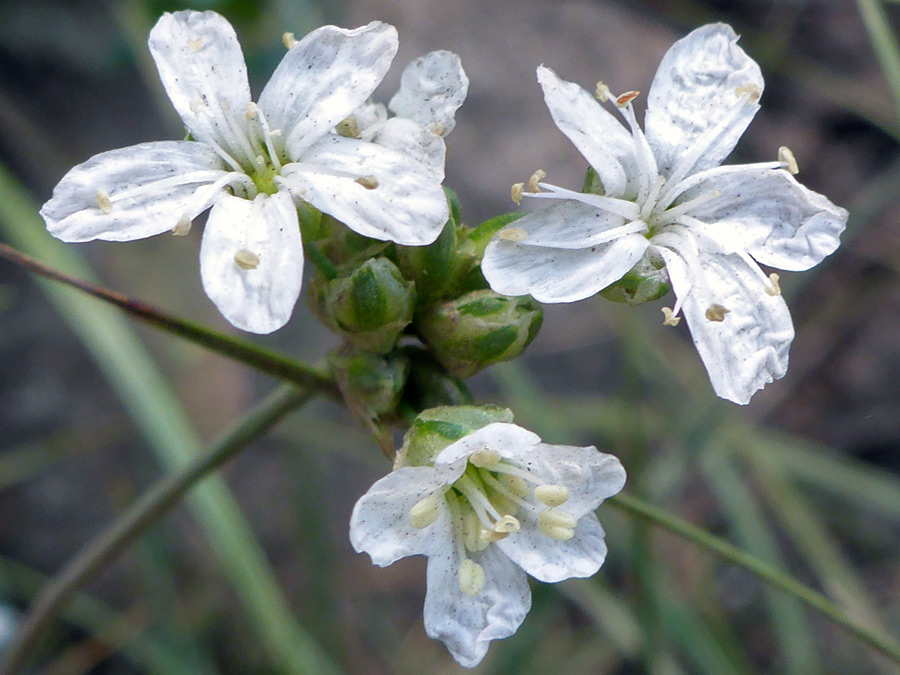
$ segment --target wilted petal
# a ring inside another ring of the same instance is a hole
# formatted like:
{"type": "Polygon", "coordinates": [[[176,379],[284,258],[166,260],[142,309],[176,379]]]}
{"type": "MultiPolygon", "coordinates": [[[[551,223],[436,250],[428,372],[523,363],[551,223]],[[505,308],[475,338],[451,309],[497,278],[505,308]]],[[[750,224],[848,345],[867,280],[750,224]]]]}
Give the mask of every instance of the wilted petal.
{"type": "Polygon", "coordinates": [[[428,53],[416,59],[407,66],[403,73],[399,90],[391,100],[388,107],[397,115],[417,122],[439,136],[445,136],[451,132],[455,125],[455,114],[466,98],[469,81],[463,69],[459,56],[449,51],[441,50],[428,53]]]}
{"type": "Polygon", "coordinates": [[[635,157],[635,146],[631,134],[613,115],[603,108],[593,96],[576,84],[562,80],[551,69],[541,66],[537,70],[538,79],[543,89],[546,103],[556,125],[572,142],[598,174],[607,195],[619,197],[633,190],[637,182],[638,166],[635,157]]]}
{"type": "Polygon", "coordinates": [[[709,225],[706,231],[714,239],[727,238],[740,241],[742,247],[761,263],[777,268],[794,271],[806,270],[817,264],[838,248],[840,235],[845,228],[848,212],[832,203],[827,198],[804,187],[786,171],[742,166],[728,166],[708,171],[709,177],[682,195],[684,201],[715,192],[719,195],[689,211],[691,216],[709,225]]]}
{"type": "Polygon", "coordinates": [[[449,217],[449,207],[442,188],[420,164],[391,149],[355,139],[329,134],[310,147],[297,162],[286,166],[282,173],[285,183],[293,194],[336,218],[361,235],[380,240],[388,240],[407,245],[424,245],[435,240],[449,217]]]}
{"type": "Polygon", "coordinates": [[[789,348],[794,336],[794,329],[786,303],[780,295],[770,295],[766,289],[765,277],[753,261],[734,253],[720,254],[706,247],[699,250],[699,264],[686,264],[678,251],[672,248],[659,246],[658,250],[664,258],[674,291],[678,298],[696,347],[707,370],[714,390],[721,397],[739,404],[747,404],[753,394],[770,382],[783,376],[787,370],[789,348]]]}
{"type": "Polygon", "coordinates": [[[255,333],[269,333],[287,324],[301,289],[304,258],[296,208],[287,192],[280,192],[270,196],[261,194],[251,201],[228,195],[220,199],[211,211],[203,236],[200,253],[201,280],[206,293],[225,317],[236,327],[255,333]]]}
{"type": "Polygon", "coordinates": [[[427,590],[424,609],[425,630],[429,637],[442,640],[455,659],[465,667],[474,667],[483,659],[492,640],[508,637],[518,629],[531,606],[531,595],[525,573],[520,569],[494,545],[471,558],[483,567],[485,574],[485,586],[475,597],[469,596],[461,590],[459,582],[459,567],[461,562],[454,548],[447,548],[440,555],[429,557],[427,569],[427,590]]]}
{"type": "Polygon", "coordinates": [[[590,297],[621,278],[639,261],[648,245],[647,238],[638,234],[628,234],[611,242],[598,244],[585,249],[566,249],[532,246],[496,237],[488,244],[481,269],[494,292],[512,296],[531,294],[538,302],[571,302],[590,297]]]}
{"type": "Polygon", "coordinates": [[[645,124],[647,138],[654,152],[660,173],[669,178],[678,163],[678,180],[688,174],[719,165],[732,150],[759,108],[758,102],[764,83],[759,67],[737,44],[738,37],[729,25],[718,23],[698,28],[674,44],[663,58],[650,89],[645,124]]]}
{"type": "Polygon", "coordinates": [[[435,183],[443,183],[446,148],[444,141],[441,137],[429,131],[419,123],[412,120],[400,117],[395,117],[386,121],[373,140],[378,144],[396,151],[419,163],[435,183]]]}
{"type": "Polygon", "coordinates": [[[214,12],[179,11],[164,14],[150,32],[149,47],[159,72],[160,77],[173,105],[196,140],[219,144],[233,156],[244,156],[243,146],[246,142],[247,128],[243,115],[251,99],[245,63],[235,31],[225,18],[214,12]]]}
{"type": "Polygon", "coordinates": [[[369,553],[374,564],[384,567],[401,558],[412,555],[438,555],[442,552],[452,550],[454,546],[448,507],[440,489],[456,480],[458,472],[446,467],[439,468],[425,467],[404,467],[394,471],[378,481],[357,502],[353,510],[350,523],[350,541],[356,551],[369,553]],[[419,529],[410,524],[409,515],[413,506],[437,491],[440,497],[437,501],[441,512],[436,521],[424,528],[419,529]]]}
{"type": "Polygon", "coordinates": [[[397,51],[398,41],[396,29],[391,25],[375,21],[361,28],[349,30],[331,26],[324,26],[308,34],[287,52],[260,96],[259,103],[271,130],[281,130],[289,158],[296,160],[304,150],[332,129],[366,101],[384,77],[397,51]]]}
{"type": "Polygon", "coordinates": [[[227,180],[228,172],[222,170],[222,163],[214,151],[204,144],[184,140],[145,143],[102,153],[71,169],[55,187],[52,198],[42,207],[41,213],[51,234],[65,241],[79,242],[97,239],[116,241],[127,241],[151,236],[172,230],[183,218],[191,219],[207,208],[222,192],[222,180],[227,180]]]}

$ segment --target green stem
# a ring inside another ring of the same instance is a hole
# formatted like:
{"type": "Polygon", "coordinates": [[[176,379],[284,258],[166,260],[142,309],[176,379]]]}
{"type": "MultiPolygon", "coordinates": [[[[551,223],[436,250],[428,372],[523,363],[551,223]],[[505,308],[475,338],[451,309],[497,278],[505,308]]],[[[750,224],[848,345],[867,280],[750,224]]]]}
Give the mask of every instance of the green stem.
{"type": "Polygon", "coordinates": [[[55,270],[35,259],[0,242],[0,257],[19,265],[38,275],[70,286],[122,309],[129,314],[165,331],[179,336],[213,351],[240,362],[278,379],[320,391],[334,398],[340,396],[332,378],[328,373],[249,342],[220,333],[198,323],[172,316],[152,306],[55,270]]]}
{"type": "Polygon", "coordinates": [[[878,0],[857,0],[858,9],[869,36],[875,54],[879,61],[889,89],[894,100],[895,114],[900,118],[900,47],[894,34],[883,6],[878,0]]]}
{"type": "MultiPolygon", "coordinates": [[[[133,505],[87,545],[39,594],[0,664],[0,675],[14,675],[21,671],[47,630],[63,611],[77,590],[131,543],[139,535],[179,503],[186,493],[202,479],[218,468],[289,413],[312,398],[314,391],[283,384],[213,446],[210,452],[196,459],[174,474],[160,479],[133,505]]],[[[334,671],[334,667],[326,663],[309,648],[310,672],[334,671]]]]}
{"type": "Polygon", "coordinates": [[[895,662],[900,663],[900,645],[867,626],[850,617],[835,604],[822,594],[806,586],[767,563],[748,554],[734,546],[700,528],[630,495],[621,493],[607,500],[616,507],[709,550],[727,561],[751,572],[765,582],[783,590],[829,618],[895,662]]]}

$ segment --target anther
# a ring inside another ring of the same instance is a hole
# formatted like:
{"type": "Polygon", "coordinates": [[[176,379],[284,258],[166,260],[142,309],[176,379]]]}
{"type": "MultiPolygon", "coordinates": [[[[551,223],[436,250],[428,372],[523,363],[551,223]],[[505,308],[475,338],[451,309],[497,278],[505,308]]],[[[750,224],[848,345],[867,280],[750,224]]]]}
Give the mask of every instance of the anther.
{"type": "Polygon", "coordinates": [[[542,485],[536,487],[534,491],[535,499],[549,507],[555,507],[564,504],[570,497],[570,493],[569,489],[562,485],[542,485]]]}
{"type": "Polygon", "coordinates": [[[350,138],[360,138],[360,131],[357,119],[352,114],[336,125],[336,130],[339,135],[350,138]]]}
{"type": "Polygon", "coordinates": [[[606,102],[611,98],[611,93],[609,88],[603,81],[598,81],[595,89],[594,96],[596,99],[602,103],[606,102]]]}
{"type": "Polygon", "coordinates": [[[507,532],[498,532],[492,529],[481,528],[479,538],[488,544],[497,542],[507,538],[510,534],[507,532]]]}
{"type": "Polygon", "coordinates": [[[234,261],[240,269],[247,271],[252,270],[257,268],[260,262],[259,256],[252,252],[246,249],[239,249],[234,256],[234,261]]]}
{"type": "Polygon", "coordinates": [[[641,92],[632,90],[633,91],[626,92],[616,98],[615,102],[617,106],[621,107],[625,106],[631,102],[638,96],[641,92]]]}
{"type": "Polygon", "coordinates": [[[777,296],[781,295],[781,288],[779,282],[780,278],[778,274],[773,272],[769,276],[770,285],[765,286],[765,290],[768,295],[773,296],[777,296]]]}
{"type": "Polygon", "coordinates": [[[201,113],[205,107],[205,101],[200,97],[196,97],[191,100],[189,104],[191,111],[197,114],[201,113]]]}
{"type": "Polygon", "coordinates": [[[521,182],[512,185],[511,190],[511,198],[513,202],[517,205],[521,204],[523,196],[525,183],[521,182]]]}
{"type": "Polygon", "coordinates": [[[501,461],[502,457],[500,453],[493,449],[485,447],[476,451],[469,456],[469,462],[475,466],[481,468],[493,468],[501,461]]]}
{"type": "Polygon", "coordinates": [[[749,103],[754,103],[758,101],[762,94],[762,90],[756,83],[745,83],[735,88],[735,95],[739,97],[747,94],[749,103]]]}
{"type": "Polygon", "coordinates": [[[511,492],[519,497],[525,497],[529,491],[528,483],[521,477],[508,474],[502,474],[500,480],[511,492]]]}
{"type": "Polygon", "coordinates": [[[468,596],[474,597],[480,594],[484,587],[486,578],[482,566],[467,558],[462,561],[458,573],[459,588],[468,596]]]}
{"type": "Polygon", "coordinates": [[[249,121],[257,120],[259,116],[259,109],[258,105],[254,102],[249,102],[243,114],[244,118],[249,121]]]}
{"type": "Polygon", "coordinates": [[[198,52],[203,46],[203,39],[200,37],[192,40],[188,40],[187,44],[189,48],[192,52],[198,52]]]}
{"type": "Polygon", "coordinates": [[[577,524],[576,519],[567,513],[556,509],[550,508],[540,513],[538,517],[538,529],[545,535],[558,540],[565,541],[574,537],[574,530],[577,524]]]}
{"type": "Polygon", "coordinates": [[[192,226],[192,222],[190,218],[184,215],[176,224],[170,232],[175,236],[186,236],[190,231],[192,226]]]}
{"type": "Polygon", "coordinates": [[[429,123],[426,127],[427,130],[435,135],[443,137],[446,133],[446,126],[440,123],[434,122],[433,123],[429,123]]]}
{"type": "Polygon", "coordinates": [[[408,514],[408,519],[410,524],[417,529],[423,529],[434,523],[438,518],[441,512],[440,505],[440,500],[435,492],[415,504],[410,510],[408,514]]]}
{"type": "Polygon", "coordinates": [[[111,213],[112,209],[112,203],[109,195],[106,191],[102,189],[98,189],[97,194],[97,200],[98,208],[105,214],[111,213]]]}
{"type": "Polygon", "coordinates": [[[717,303],[713,303],[705,310],[705,318],[711,322],[723,322],[726,314],[730,313],[731,310],[728,309],[722,305],[717,303]]]}
{"type": "Polygon", "coordinates": [[[505,515],[494,524],[493,531],[497,533],[505,533],[507,534],[519,531],[521,526],[518,519],[511,515],[505,515]]]}
{"type": "Polygon", "coordinates": [[[502,229],[496,235],[498,239],[506,241],[521,241],[527,237],[527,232],[523,228],[511,226],[502,229]]]}
{"type": "Polygon", "coordinates": [[[533,173],[528,182],[528,187],[530,192],[535,193],[539,192],[540,190],[539,182],[543,180],[547,175],[545,171],[540,168],[533,173]]]}
{"type": "Polygon", "coordinates": [[[294,32],[285,32],[282,37],[282,41],[286,49],[291,50],[297,43],[294,32]]]}
{"type": "Polygon", "coordinates": [[[661,311],[663,312],[664,318],[663,325],[673,327],[678,325],[681,321],[681,317],[675,314],[672,308],[667,307],[663,307],[661,311]]]}
{"type": "Polygon", "coordinates": [[[790,149],[785,146],[781,146],[778,150],[778,161],[785,163],[787,171],[793,175],[799,174],[799,168],[795,157],[790,149]]]}
{"type": "Polygon", "coordinates": [[[361,176],[354,181],[369,190],[372,190],[378,188],[380,184],[376,177],[372,175],[368,175],[364,176],[361,176]]]}

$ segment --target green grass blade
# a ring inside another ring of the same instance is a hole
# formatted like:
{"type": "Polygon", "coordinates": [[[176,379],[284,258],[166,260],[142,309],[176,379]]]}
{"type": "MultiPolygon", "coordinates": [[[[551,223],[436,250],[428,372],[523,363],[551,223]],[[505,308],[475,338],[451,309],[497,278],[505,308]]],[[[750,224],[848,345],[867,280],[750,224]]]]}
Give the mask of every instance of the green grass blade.
{"type": "Polygon", "coordinates": [[[879,0],[857,0],[858,9],[881,67],[894,101],[896,114],[900,117],[900,48],[882,4],[879,0]]]}

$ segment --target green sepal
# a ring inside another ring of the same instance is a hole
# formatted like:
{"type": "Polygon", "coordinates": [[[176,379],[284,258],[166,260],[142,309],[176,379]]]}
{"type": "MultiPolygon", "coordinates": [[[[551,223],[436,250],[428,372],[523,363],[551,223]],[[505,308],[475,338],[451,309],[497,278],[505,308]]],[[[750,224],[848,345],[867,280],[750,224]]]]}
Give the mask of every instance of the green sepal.
{"type": "Polygon", "coordinates": [[[611,301],[635,305],[659,299],[668,293],[671,287],[668,274],[663,261],[658,255],[652,255],[648,253],[630,270],[623,277],[600,292],[601,296],[611,301]]]}
{"type": "Polygon", "coordinates": [[[354,350],[349,353],[337,353],[330,358],[331,365],[342,390],[352,401],[366,412],[381,417],[391,416],[395,413],[405,387],[410,368],[410,360],[400,353],[396,352],[384,357],[366,351],[354,350]]]}
{"type": "Polygon", "coordinates": [[[416,346],[403,347],[402,353],[410,360],[410,371],[403,397],[404,402],[412,410],[417,412],[430,408],[449,405],[466,405],[474,403],[474,398],[468,388],[462,380],[449,372],[426,350],[416,346]]]}
{"type": "Polygon", "coordinates": [[[511,212],[499,215],[487,220],[468,232],[467,238],[474,246],[474,255],[476,255],[478,260],[482,260],[486,248],[492,237],[499,231],[511,223],[528,214],[521,212],[511,212]]]}

